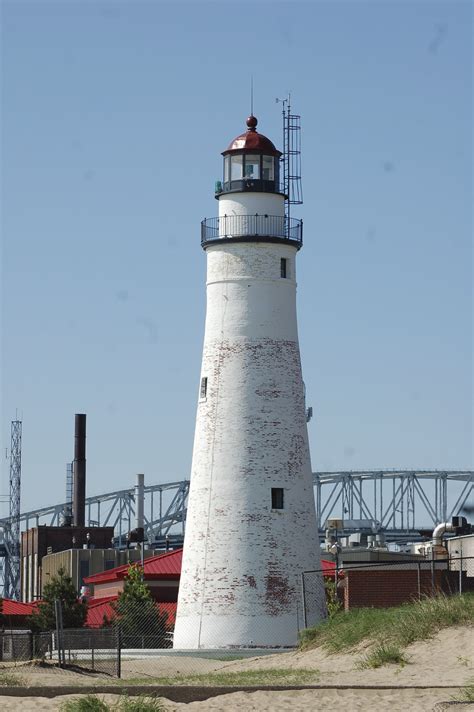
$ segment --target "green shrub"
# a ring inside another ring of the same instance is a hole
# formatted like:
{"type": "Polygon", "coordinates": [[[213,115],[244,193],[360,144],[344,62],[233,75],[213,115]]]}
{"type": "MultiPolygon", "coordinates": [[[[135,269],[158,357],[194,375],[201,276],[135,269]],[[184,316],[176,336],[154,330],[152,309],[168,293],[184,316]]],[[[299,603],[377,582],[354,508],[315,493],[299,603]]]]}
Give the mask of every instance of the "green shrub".
{"type": "Polygon", "coordinates": [[[326,596],[326,602],[328,614],[328,618],[333,618],[336,614],[342,610],[342,604],[337,596],[337,586],[335,581],[331,579],[325,578],[324,581],[324,585],[326,596]]]}

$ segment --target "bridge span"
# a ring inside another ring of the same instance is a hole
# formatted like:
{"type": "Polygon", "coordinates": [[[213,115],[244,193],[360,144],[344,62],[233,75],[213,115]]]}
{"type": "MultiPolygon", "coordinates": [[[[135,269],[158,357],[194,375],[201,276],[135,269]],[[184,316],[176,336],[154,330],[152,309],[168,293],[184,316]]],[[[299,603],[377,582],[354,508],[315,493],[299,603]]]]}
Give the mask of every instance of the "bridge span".
{"type": "MultiPolygon", "coordinates": [[[[313,480],[316,508],[322,535],[326,519],[330,517],[371,520],[384,530],[388,541],[395,540],[402,535],[405,540],[422,529],[431,528],[461,511],[474,496],[474,471],[436,470],[362,470],[358,471],[314,472],[313,480]]],[[[174,533],[184,533],[189,479],[145,486],[145,508],[146,534],[150,542],[174,533]]],[[[86,526],[113,526],[119,538],[132,528],[135,509],[134,485],[129,488],[92,496],[86,499],[86,526]]],[[[53,526],[60,525],[66,503],[60,503],[21,513],[21,530],[42,524],[53,526]]],[[[0,531],[9,525],[9,518],[0,519],[0,531]]]]}
{"type": "MultiPolygon", "coordinates": [[[[351,471],[315,472],[313,478],[315,501],[320,530],[320,538],[324,539],[324,522],[331,517],[347,520],[363,519],[371,521],[375,530],[384,530],[387,542],[420,539],[419,530],[433,529],[436,524],[462,512],[474,499],[474,470],[362,470],[351,471]]],[[[178,543],[184,536],[189,480],[174,481],[145,486],[145,534],[150,544],[163,544],[167,538],[178,543]]],[[[117,546],[126,546],[126,533],[134,526],[135,492],[133,485],[129,488],[92,496],[86,499],[86,526],[114,526],[117,546]]],[[[60,503],[21,513],[20,530],[44,524],[52,526],[60,526],[66,503],[60,503]]],[[[2,590],[5,567],[9,557],[4,535],[11,522],[8,517],[0,520],[0,590],[2,590]]],[[[344,533],[350,533],[355,530],[347,527],[344,533]]]]}

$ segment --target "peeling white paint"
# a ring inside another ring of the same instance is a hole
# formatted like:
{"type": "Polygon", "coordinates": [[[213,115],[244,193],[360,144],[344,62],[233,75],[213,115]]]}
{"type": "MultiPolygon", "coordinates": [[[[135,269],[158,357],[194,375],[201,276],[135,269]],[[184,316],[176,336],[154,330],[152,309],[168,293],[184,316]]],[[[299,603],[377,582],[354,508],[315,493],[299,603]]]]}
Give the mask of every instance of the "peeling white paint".
{"type": "MultiPolygon", "coordinates": [[[[287,646],[296,644],[298,627],[303,627],[301,572],[321,568],[314,500],[297,329],[295,265],[296,249],[292,245],[250,241],[246,243],[218,242],[207,247],[207,307],[201,378],[207,378],[207,397],[198,402],[183,562],[174,639],[176,648],[247,646],[287,646]],[[271,487],[284,488],[284,510],[271,510],[271,487]],[[281,258],[287,259],[289,279],[280,278],[281,258]]],[[[275,209],[275,197],[283,207],[282,196],[259,194],[261,212],[275,209]]],[[[232,194],[232,201],[240,203],[241,214],[247,214],[249,200],[254,208],[255,194],[232,194]]],[[[321,604],[310,615],[312,624],[322,615],[321,604]]]]}

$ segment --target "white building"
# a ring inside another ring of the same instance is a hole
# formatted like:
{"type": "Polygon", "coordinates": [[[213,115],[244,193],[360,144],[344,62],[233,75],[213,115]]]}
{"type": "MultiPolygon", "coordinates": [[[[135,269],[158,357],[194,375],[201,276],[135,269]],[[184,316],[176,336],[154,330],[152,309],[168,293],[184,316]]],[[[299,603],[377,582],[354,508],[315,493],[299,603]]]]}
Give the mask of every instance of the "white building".
{"type": "MultiPolygon", "coordinates": [[[[280,192],[279,169],[281,154],[269,139],[256,131],[257,118],[247,118],[247,131],[232,142],[224,155],[224,179],[216,185],[220,217],[202,221],[202,244],[207,256],[207,311],[183,559],[174,640],[175,648],[200,648],[242,646],[291,646],[297,642],[297,629],[303,627],[301,572],[320,568],[320,554],[314,502],[296,316],[296,255],[302,245],[302,221],[285,218],[285,195],[280,192]]],[[[308,626],[326,615],[322,582],[306,618],[308,626]]]]}

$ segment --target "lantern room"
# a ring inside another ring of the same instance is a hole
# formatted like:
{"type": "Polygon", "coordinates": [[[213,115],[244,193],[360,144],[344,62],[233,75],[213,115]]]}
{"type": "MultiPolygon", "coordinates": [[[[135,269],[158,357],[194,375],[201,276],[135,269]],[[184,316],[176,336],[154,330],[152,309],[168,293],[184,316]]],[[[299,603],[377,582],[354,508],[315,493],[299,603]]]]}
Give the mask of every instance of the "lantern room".
{"type": "Polygon", "coordinates": [[[251,191],[277,193],[281,193],[280,186],[279,168],[281,153],[268,138],[257,132],[256,128],[258,121],[253,115],[247,118],[247,131],[234,139],[229,146],[222,154],[224,159],[223,181],[216,182],[216,197],[218,198],[222,193],[251,191]]]}

